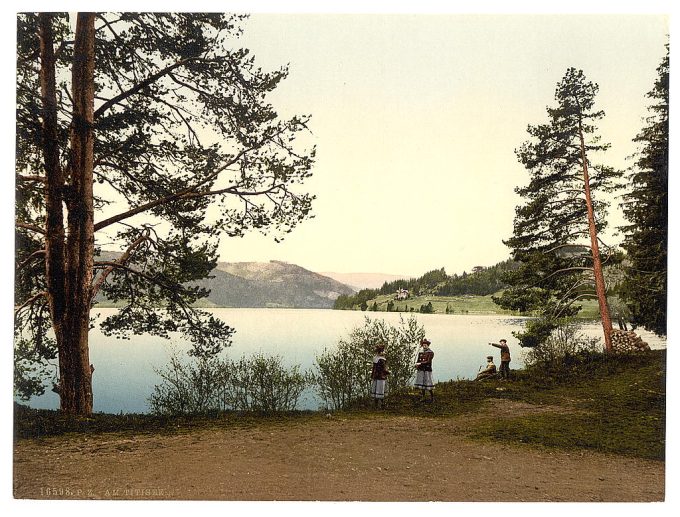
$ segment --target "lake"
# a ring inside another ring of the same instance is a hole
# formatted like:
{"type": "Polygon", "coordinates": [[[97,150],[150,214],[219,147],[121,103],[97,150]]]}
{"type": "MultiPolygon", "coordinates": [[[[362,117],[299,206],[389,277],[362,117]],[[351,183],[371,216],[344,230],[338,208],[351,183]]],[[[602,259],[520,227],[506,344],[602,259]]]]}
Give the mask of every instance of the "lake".
{"type": "MultiPolygon", "coordinates": [[[[210,309],[210,311],[236,329],[232,346],[226,350],[229,357],[236,358],[256,352],[282,356],[286,365],[299,364],[303,370],[313,367],[315,356],[326,347],[331,348],[342,338],[347,337],[354,327],[363,325],[365,316],[398,325],[400,313],[341,311],[314,309],[229,309],[210,309]]],[[[160,379],[154,370],[165,366],[174,350],[184,353],[190,347],[178,340],[168,340],[147,336],[133,336],[128,340],[121,340],[103,335],[95,328],[90,335],[90,361],[95,367],[93,378],[94,411],[109,413],[143,413],[148,411],[147,399],[160,379]]],[[[506,338],[512,354],[511,369],[523,367],[523,351],[511,331],[520,330],[525,320],[519,317],[495,315],[438,315],[416,314],[417,321],[423,325],[435,356],[433,364],[433,379],[437,381],[474,378],[480,366],[486,364],[486,355],[492,355],[499,366],[499,350],[487,344],[506,338]]],[[[59,408],[59,400],[56,394],[48,390],[43,396],[31,398],[30,407],[45,409],[59,408]]],[[[640,334],[653,348],[665,348],[666,341],[642,330],[640,334]]],[[[307,394],[299,405],[298,409],[317,409],[318,402],[313,394],[307,394]]],[[[584,325],[583,332],[593,336],[601,336],[601,326],[597,322],[584,325]]],[[[92,313],[104,317],[118,309],[98,309],[92,313]]]]}

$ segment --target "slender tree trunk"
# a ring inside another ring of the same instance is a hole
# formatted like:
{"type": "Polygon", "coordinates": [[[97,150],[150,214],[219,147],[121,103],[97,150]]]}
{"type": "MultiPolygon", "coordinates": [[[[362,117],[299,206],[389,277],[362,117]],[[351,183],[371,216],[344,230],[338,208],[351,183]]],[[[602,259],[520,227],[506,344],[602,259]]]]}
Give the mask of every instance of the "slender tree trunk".
{"type": "Polygon", "coordinates": [[[64,278],[64,237],[63,196],[64,178],[59,159],[56,89],[54,47],[52,25],[52,14],[42,12],[39,16],[40,30],[40,53],[41,59],[40,74],[42,113],[42,150],[46,180],[45,201],[46,208],[45,237],[46,282],[51,316],[54,328],[59,333],[58,325],[62,320],[65,307],[64,278]]]}
{"type": "Polygon", "coordinates": [[[68,236],[66,242],[66,267],[65,271],[67,307],[63,319],[61,336],[62,342],[58,343],[60,352],[60,385],[61,409],[70,413],[85,415],[92,413],[92,373],[90,368],[88,339],[94,252],[93,155],[94,134],[93,127],[94,99],[94,13],[79,13],[77,19],[72,74],[73,118],[71,132],[71,152],[70,161],[71,183],[66,202],[68,213],[68,236]]]}
{"type": "Polygon", "coordinates": [[[612,341],[611,336],[613,328],[606,296],[606,289],[600,255],[592,200],[590,186],[588,169],[581,121],[579,116],[579,133],[582,163],[583,164],[584,186],[586,201],[589,232],[591,243],[591,249],[593,260],[593,266],[595,281],[595,286],[605,341],[605,348],[608,352],[612,351],[612,341]]]}
{"type": "Polygon", "coordinates": [[[66,343],[70,342],[66,339],[67,326],[66,321],[68,312],[67,303],[65,236],[63,207],[64,177],[59,158],[55,61],[52,25],[52,14],[42,12],[39,16],[40,46],[40,74],[42,113],[42,150],[46,180],[45,201],[46,216],[45,225],[45,260],[47,292],[51,318],[58,349],[59,375],[59,391],[61,398],[61,408],[69,412],[76,412],[72,369],[72,353],[66,343]]]}

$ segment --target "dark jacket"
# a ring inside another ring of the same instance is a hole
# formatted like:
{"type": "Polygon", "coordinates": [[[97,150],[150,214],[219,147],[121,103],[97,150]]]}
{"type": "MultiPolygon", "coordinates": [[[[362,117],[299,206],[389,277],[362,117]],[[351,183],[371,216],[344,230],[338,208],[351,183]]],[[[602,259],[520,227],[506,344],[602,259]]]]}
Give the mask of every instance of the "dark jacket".
{"type": "Polygon", "coordinates": [[[372,367],[371,378],[373,380],[386,380],[389,373],[386,366],[386,359],[381,356],[376,356],[373,363],[372,367]]]}
{"type": "Polygon", "coordinates": [[[507,345],[492,343],[492,346],[496,347],[501,349],[501,361],[509,362],[511,360],[509,348],[507,345]]]}
{"type": "Polygon", "coordinates": [[[428,350],[418,353],[417,363],[424,363],[417,366],[417,370],[423,371],[427,371],[432,372],[432,361],[434,354],[433,350],[428,350]]]}

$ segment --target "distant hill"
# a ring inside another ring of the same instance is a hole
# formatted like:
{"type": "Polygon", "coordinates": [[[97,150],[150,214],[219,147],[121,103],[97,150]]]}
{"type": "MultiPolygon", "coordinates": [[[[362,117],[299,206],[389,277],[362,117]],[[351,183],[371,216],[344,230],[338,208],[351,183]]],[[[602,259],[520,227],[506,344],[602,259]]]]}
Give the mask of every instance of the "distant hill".
{"type": "Polygon", "coordinates": [[[210,273],[214,278],[203,280],[197,284],[210,288],[211,293],[207,300],[220,307],[284,307],[307,308],[332,308],[335,300],[341,295],[354,294],[354,289],[337,281],[317,273],[312,272],[296,265],[277,261],[271,261],[266,263],[256,262],[218,263],[217,268],[210,273]]]}
{"type": "Polygon", "coordinates": [[[318,274],[325,276],[352,287],[356,290],[367,289],[376,289],[381,287],[386,282],[392,282],[398,280],[412,278],[406,275],[399,275],[380,273],[348,273],[326,272],[321,272],[318,274]]]}
{"type": "MultiPolygon", "coordinates": [[[[256,262],[218,263],[216,268],[210,274],[211,278],[204,279],[194,284],[211,290],[210,295],[201,301],[200,305],[210,307],[278,307],[301,308],[332,308],[336,299],[341,295],[351,295],[356,291],[350,287],[331,278],[307,270],[297,265],[276,261],[271,261],[266,263],[256,262]]],[[[115,260],[121,254],[104,251],[101,258],[107,260],[115,260]]],[[[106,300],[100,298],[100,306],[107,306],[106,300]]]]}

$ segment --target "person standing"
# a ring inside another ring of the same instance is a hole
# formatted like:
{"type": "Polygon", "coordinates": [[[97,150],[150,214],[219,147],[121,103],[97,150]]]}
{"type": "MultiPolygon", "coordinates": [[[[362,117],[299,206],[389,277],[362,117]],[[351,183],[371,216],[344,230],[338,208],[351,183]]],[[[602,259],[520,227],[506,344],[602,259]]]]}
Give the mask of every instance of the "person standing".
{"type": "Polygon", "coordinates": [[[430,397],[430,402],[434,401],[433,389],[434,387],[432,379],[432,361],[435,353],[429,347],[431,342],[425,338],[422,338],[420,345],[423,349],[418,355],[417,361],[415,365],[417,372],[415,384],[415,387],[421,389],[421,400],[425,400],[425,390],[429,391],[430,397]]]}
{"type": "Polygon", "coordinates": [[[390,372],[387,368],[386,363],[386,358],[384,354],[385,346],[384,344],[378,344],[375,350],[376,355],[374,356],[373,361],[371,375],[371,396],[374,400],[374,406],[376,409],[380,406],[384,407],[384,403],[386,380],[390,372]]]}
{"type": "Polygon", "coordinates": [[[489,343],[489,345],[493,346],[501,350],[501,360],[500,365],[499,372],[501,379],[505,380],[509,380],[510,376],[510,370],[509,365],[511,360],[509,348],[505,339],[501,339],[499,343],[489,343]]]}

